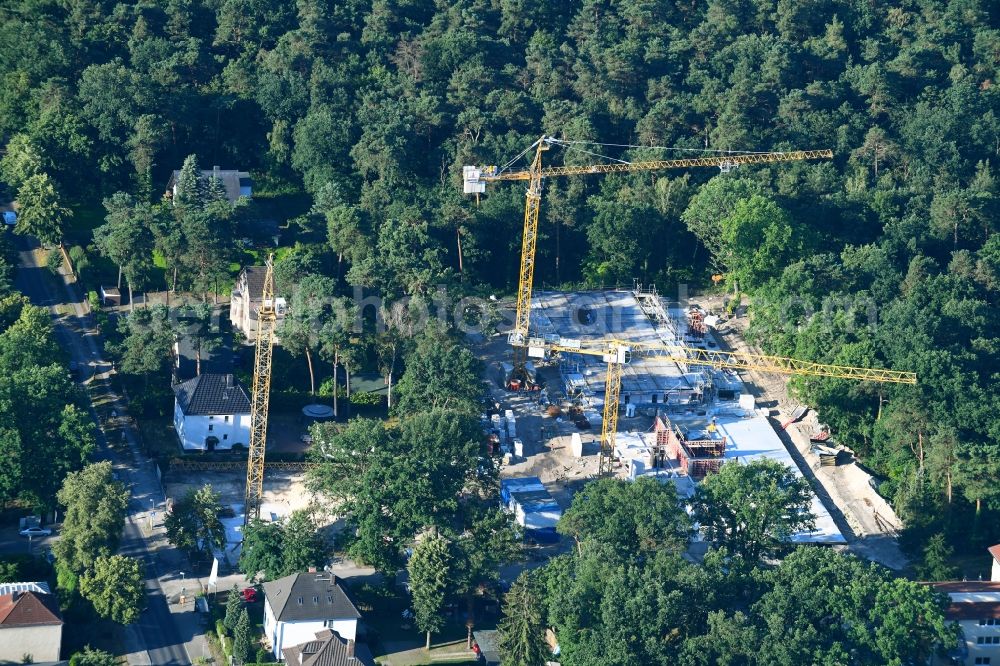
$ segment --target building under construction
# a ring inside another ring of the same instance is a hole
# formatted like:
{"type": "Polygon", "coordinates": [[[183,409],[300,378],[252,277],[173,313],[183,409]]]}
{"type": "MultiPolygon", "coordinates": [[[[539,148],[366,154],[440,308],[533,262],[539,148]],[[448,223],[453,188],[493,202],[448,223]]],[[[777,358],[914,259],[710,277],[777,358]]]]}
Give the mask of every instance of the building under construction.
{"type": "MultiPolygon", "coordinates": [[[[633,343],[655,343],[670,347],[715,345],[705,326],[704,314],[694,309],[691,313],[668,309],[654,289],[637,288],[631,291],[617,290],[582,292],[539,292],[534,295],[531,318],[533,334],[550,341],[617,339],[633,343]]],[[[621,404],[626,416],[638,413],[652,416],[658,413],[699,414],[716,402],[739,404],[742,385],[736,372],[692,367],[664,356],[648,356],[634,359],[622,369],[621,404]]],[[[562,352],[559,365],[560,375],[566,395],[577,400],[588,413],[600,413],[604,400],[606,365],[598,356],[562,352]]]]}
{"type": "MultiPolygon", "coordinates": [[[[640,432],[620,432],[615,435],[613,457],[617,460],[616,473],[631,479],[649,475],[673,482],[682,496],[692,496],[696,483],[729,462],[746,462],[763,457],[778,460],[801,477],[801,472],[765,415],[758,410],[736,371],[692,365],[662,356],[637,356],[623,367],[620,408],[625,417],[639,417],[640,432]]],[[[574,341],[618,339],[632,344],[649,343],[712,349],[718,346],[712,332],[713,319],[697,309],[669,308],[652,288],[574,293],[541,292],[535,295],[532,311],[533,335],[572,349],[574,341]]],[[[607,366],[599,356],[562,351],[557,360],[562,387],[568,397],[580,403],[594,426],[603,408],[607,366]]],[[[824,504],[814,494],[811,508],[816,517],[816,529],[793,536],[793,540],[824,543],[845,543],[845,539],[824,504]]]]}

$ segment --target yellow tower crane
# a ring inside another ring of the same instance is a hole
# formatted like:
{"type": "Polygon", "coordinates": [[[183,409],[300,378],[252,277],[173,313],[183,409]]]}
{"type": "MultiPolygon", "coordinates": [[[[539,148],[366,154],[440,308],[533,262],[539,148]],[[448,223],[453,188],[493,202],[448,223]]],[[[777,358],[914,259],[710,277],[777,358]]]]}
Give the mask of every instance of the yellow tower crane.
{"type": "Polygon", "coordinates": [[[607,364],[605,395],[600,446],[599,473],[604,474],[611,472],[611,461],[614,454],[619,410],[619,401],[623,368],[635,356],[660,356],[690,367],[724,368],[798,376],[812,376],[884,383],[916,384],[916,373],[901,371],[814,363],[785,357],[712,350],[661,343],[634,343],[615,339],[582,341],[566,340],[550,343],[538,337],[526,341],[532,357],[556,353],[570,353],[598,356],[607,364]]]}
{"type": "Polygon", "coordinates": [[[542,154],[554,145],[572,147],[573,142],[542,136],[514,160],[534,150],[534,156],[529,168],[510,171],[505,167],[487,166],[481,167],[467,166],[463,168],[464,193],[478,195],[485,192],[486,184],[501,181],[528,181],[524,218],[521,256],[515,320],[513,328],[509,335],[509,341],[513,348],[513,378],[526,382],[527,344],[535,262],[538,220],[544,178],[607,173],[624,173],[700,167],[717,167],[724,171],[746,164],[758,164],[828,158],[833,156],[831,150],[813,150],[784,152],[730,153],[692,158],[636,162],[621,161],[580,166],[542,167],[542,154]]]}
{"type": "Polygon", "coordinates": [[[276,310],[273,265],[273,254],[267,259],[261,304],[258,310],[254,369],[251,402],[251,432],[249,446],[245,495],[245,508],[244,527],[253,519],[259,518],[265,465],[265,456],[273,347],[276,327],[276,310]]]}

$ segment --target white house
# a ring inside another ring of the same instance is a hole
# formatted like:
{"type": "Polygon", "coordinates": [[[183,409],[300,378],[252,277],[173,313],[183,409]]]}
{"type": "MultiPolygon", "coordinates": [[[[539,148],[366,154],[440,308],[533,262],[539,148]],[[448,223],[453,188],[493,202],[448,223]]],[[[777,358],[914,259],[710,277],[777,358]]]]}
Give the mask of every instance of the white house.
{"type": "Polygon", "coordinates": [[[202,450],[229,449],[235,446],[248,447],[251,428],[251,404],[248,395],[231,374],[202,374],[174,386],[175,397],[174,426],[181,444],[185,450],[202,450]]]}
{"type": "MultiPolygon", "coordinates": [[[[252,198],[252,181],[249,172],[234,170],[224,170],[214,165],[211,170],[200,170],[200,180],[205,181],[211,178],[219,180],[225,189],[227,200],[234,205],[240,197],[252,198]]],[[[167,194],[173,199],[177,194],[177,184],[180,174],[180,170],[176,170],[171,173],[167,186],[167,194]]]]}
{"type": "MultiPolygon", "coordinates": [[[[231,292],[230,307],[230,319],[233,327],[243,333],[247,340],[251,342],[255,340],[257,329],[257,315],[263,300],[263,289],[266,272],[266,268],[262,266],[247,266],[241,271],[231,292]]],[[[275,314],[279,323],[286,313],[286,299],[279,297],[275,297],[275,314]]]]}
{"type": "Polygon", "coordinates": [[[1000,582],[1000,543],[989,548],[988,551],[992,558],[991,577],[991,581],[1000,582]]]}
{"type": "Polygon", "coordinates": [[[937,590],[946,593],[950,599],[950,604],[945,614],[946,619],[959,625],[960,635],[957,647],[949,652],[946,660],[937,659],[936,664],[960,664],[964,666],[990,665],[1000,665],[1000,582],[992,581],[955,581],[930,584],[937,590]]]}
{"type": "Polygon", "coordinates": [[[264,630],[276,659],[284,659],[283,650],[315,639],[316,634],[328,629],[334,632],[344,641],[353,644],[357,636],[357,625],[360,614],[341,587],[332,573],[312,571],[308,573],[293,574],[277,580],[264,583],[265,604],[264,621],[264,630]]]}
{"type": "Polygon", "coordinates": [[[16,590],[0,595],[0,663],[22,663],[23,655],[30,654],[35,663],[59,661],[60,656],[63,621],[60,615],[58,603],[53,595],[35,590],[36,583],[27,583],[28,591],[16,590]]]}

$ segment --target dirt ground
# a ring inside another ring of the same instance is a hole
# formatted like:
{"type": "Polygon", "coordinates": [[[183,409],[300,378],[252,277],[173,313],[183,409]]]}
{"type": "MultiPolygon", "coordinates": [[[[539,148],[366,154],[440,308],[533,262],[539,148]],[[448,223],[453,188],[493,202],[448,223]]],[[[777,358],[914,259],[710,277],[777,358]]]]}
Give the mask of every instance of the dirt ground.
{"type": "MultiPolygon", "coordinates": [[[[176,499],[181,497],[190,490],[199,488],[206,484],[212,484],[212,489],[221,494],[221,502],[225,505],[244,503],[246,477],[243,471],[226,472],[185,472],[181,474],[167,474],[164,480],[164,489],[167,497],[176,499]]],[[[315,496],[305,487],[304,474],[299,472],[269,471],[265,475],[263,489],[262,513],[273,512],[281,516],[288,515],[293,511],[309,507],[315,496]]]]}

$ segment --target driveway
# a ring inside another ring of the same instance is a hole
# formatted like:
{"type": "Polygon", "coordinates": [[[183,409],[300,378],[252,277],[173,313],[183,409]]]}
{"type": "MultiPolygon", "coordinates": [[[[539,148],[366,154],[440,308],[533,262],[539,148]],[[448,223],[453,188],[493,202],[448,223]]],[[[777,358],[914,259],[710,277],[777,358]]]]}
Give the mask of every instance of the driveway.
{"type": "Polygon", "coordinates": [[[46,537],[29,539],[19,535],[19,527],[14,524],[0,528],[0,555],[29,554],[40,555],[45,549],[50,549],[57,538],[57,530],[55,526],[48,525],[44,526],[53,531],[53,535],[46,537]]]}

